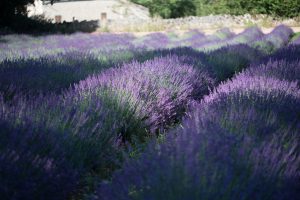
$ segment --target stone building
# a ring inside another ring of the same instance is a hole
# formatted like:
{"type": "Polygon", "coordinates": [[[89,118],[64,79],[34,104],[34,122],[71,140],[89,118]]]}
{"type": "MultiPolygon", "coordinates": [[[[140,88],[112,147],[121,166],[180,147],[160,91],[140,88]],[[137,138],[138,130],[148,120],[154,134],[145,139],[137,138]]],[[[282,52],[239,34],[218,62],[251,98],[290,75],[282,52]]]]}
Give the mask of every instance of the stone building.
{"type": "Polygon", "coordinates": [[[82,21],[99,20],[102,18],[106,18],[108,20],[120,20],[145,19],[149,19],[150,15],[148,9],[142,6],[132,3],[127,0],[61,0],[58,2],[51,5],[49,1],[45,0],[35,0],[34,6],[28,6],[28,16],[39,15],[45,15],[45,17],[53,20],[53,22],[58,21],[64,22],[62,21],[70,22],[74,20],[82,21]]]}

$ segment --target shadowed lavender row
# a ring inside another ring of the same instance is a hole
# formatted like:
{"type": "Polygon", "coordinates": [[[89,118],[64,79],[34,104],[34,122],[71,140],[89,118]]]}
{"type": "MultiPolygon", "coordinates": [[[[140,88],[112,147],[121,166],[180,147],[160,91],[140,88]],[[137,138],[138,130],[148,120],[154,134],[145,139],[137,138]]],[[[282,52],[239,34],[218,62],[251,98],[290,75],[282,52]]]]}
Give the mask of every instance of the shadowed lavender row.
{"type": "Polygon", "coordinates": [[[55,55],[51,55],[34,59],[24,58],[25,59],[10,60],[4,61],[0,63],[0,73],[1,83],[0,90],[3,92],[13,88],[22,92],[36,93],[61,92],[62,89],[66,89],[72,84],[86,78],[88,75],[101,72],[105,69],[112,67],[120,63],[127,62],[135,58],[140,57],[138,52],[136,50],[124,51],[115,51],[111,52],[103,52],[96,55],[91,53],[76,51],[70,51],[67,53],[60,53],[55,55]]]}
{"type": "Polygon", "coordinates": [[[96,173],[100,176],[106,177],[120,162],[119,147],[132,139],[144,140],[148,133],[159,129],[164,130],[173,125],[182,117],[187,106],[192,99],[201,98],[215,82],[207,73],[184,63],[185,57],[168,56],[163,58],[157,58],[143,63],[133,62],[129,64],[125,64],[119,68],[110,69],[97,76],[92,76],[68,89],[60,95],[54,94],[43,95],[28,99],[20,94],[15,95],[9,101],[1,98],[1,163],[0,168],[6,175],[1,181],[0,191],[3,196],[8,198],[39,199],[45,199],[49,198],[64,199],[72,194],[77,187],[84,183],[85,176],[90,173],[96,173]]]}
{"type": "Polygon", "coordinates": [[[104,93],[101,97],[84,99],[74,95],[61,97],[55,95],[37,98],[29,101],[20,97],[9,103],[1,102],[1,107],[0,122],[1,126],[0,133],[1,161],[0,165],[1,173],[6,175],[1,177],[0,190],[2,198],[7,199],[54,199],[65,199],[69,197],[79,185],[84,183],[84,176],[93,171],[105,175],[109,173],[110,167],[118,161],[116,148],[114,146],[117,139],[116,137],[121,125],[125,123],[124,114],[115,108],[111,96],[108,100],[104,93]]]}

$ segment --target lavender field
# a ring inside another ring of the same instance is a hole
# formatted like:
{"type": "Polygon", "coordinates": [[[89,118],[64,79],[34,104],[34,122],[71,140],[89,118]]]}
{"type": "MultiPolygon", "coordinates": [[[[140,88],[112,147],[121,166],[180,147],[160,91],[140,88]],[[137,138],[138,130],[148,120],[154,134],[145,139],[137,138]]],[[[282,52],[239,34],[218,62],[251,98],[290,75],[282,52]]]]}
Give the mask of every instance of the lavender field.
{"type": "Polygon", "coordinates": [[[163,33],[153,33],[139,37],[129,34],[86,34],[33,36],[25,35],[0,35],[0,199],[23,200],[41,199],[138,200],[185,200],[204,199],[211,200],[262,200],[298,200],[300,195],[300,37],[288,27],[282,25],[265,35],[258,27],[252,27],[239,34],[232,33],[229,29],[223,29],[211,35],[206,35],[197,30],[192,30],[180,35],[171,32],[163,33]]]}

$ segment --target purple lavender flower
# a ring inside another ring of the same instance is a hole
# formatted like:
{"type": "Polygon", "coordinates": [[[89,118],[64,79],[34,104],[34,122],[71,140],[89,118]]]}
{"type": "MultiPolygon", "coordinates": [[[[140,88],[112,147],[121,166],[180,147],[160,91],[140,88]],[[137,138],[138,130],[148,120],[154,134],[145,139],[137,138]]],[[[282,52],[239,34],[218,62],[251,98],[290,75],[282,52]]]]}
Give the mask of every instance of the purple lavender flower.
{"type": "Polygon", "coordinates": [[[91,93],[97,93],[97,88],[109,88],[121,96],[128,96],[128,100],[131,108],[135,110],[135,114],[138,119],[145,119],[146,124],[151,130],[164,129],[168,126],[174,124],[178,119],[178,117],[183,115],[184,111],[190,100],[200,98],[203,94],[207,93],[209,88],[213,85],[213,81],[205,71],[196,70],[191,66],[184,63],[184,57],[180,58],[176,56],[168,56],[164,58],[154,58],[154,60],[147,61],[141,64],[136,62],[126,64],[119,68],[110,69],[97,76],[92,76],[81,82],[74,89],[82,95],[88,95],[91,93]]]}
{"type": "Polygon", "coordinates": [[[166,34],[161,33],[157,32],[158,33],[152,33],[147,35],[140,38],[137,38],[133,43],[135,46],[140,47],[145,47],[149,49],[160,49],[167,48],[169,43],[169,39],[166,34]]]}
{"type": "MultiPolygon", "coordinates": [[[[117,110],[109,109],[108,104],[105,100],[105,96],[100,97],[91,95],[90,99],[86,98],[81,98],[71,90],[60,96],[53,94],[46,96],[42,95],[34,98],[28,98],[21,95],[16,95],[10,102],[4,102],[4,98],[1,95],[0,110],[0,146],[1,150],[0,157],[1,162],[0,167],[1,172],[5,173],[0,182],[0,189],[1,195],[8,198],[37,199],[64,199],[68,198],[78,187],[79,182],[84,183],[81,176],[91,172],[100,171],[99,176],[107,176],[108,172],[107,170],[108,166],[117,166],[118,160],[118,150],[115,145],[120,127],[125,119],[117,110]]],[[[134,128],[134,123],[129,125],[134,128]]],[[[110,102],[114,99],[109,98],[110,102]]]]}
{"type": "Polygon", "coordinates": [[[253,42],[252,46],[253,46],[267,53],[271,53],[283,47],[288,44],[289,40],[293,33],[293,30],[287,26],[281,25],[279,26],[278,26],[270,33],[265,35],[259,39],[253,42]]]}
{"type": "MultiPolygon", "coordinates": [[[[275,137],[267,142],[259,145],[248,136],[242,139],[236,138],[228,131],[220,126],[222,122],[219,117],[213,121],[203,118],[199,116],[183,123],[183,127],[174,132],[171,132],[166,138],[163,144],[155,143],[149,145],[145,152],[136,160],[131,160],[125,163],[120,171],[116,172],[112,179],[111,183],[107,182],[103,182],[98,189],[98,195],[99,199],[218,199],[250,199],[254,197],[260,199],[289,199],[298,194],[297,180],[300,172],[296,169],[300,161],[295,155],[295,144],[291,143],[290,149],[277,148],[279,139],[275,137]]],[[[292,140],[296,138],[287,138],[292,140]]]]}
{"type": "Polygon", "coordinates": [[[300,91],[296,83],[263,76],[249,76],[243,72],[230,81],[223,83],[202,100],[200,104],[196,103],[192,108],[188,118],[183,121],[182,126],[170,132],[162,143],[156,142],[150,143],[145,152],[136,160],[129,160],[123,165],[122,170],[115,173],[111,182],[103,182],[100,186],[97,194],[100,199],[242,199],[292,199],[300,194],[298,181],[300,176],[299,167],[300,162],[299,153],[299,142],[298,131],[300,127],[300,91]]]}
{"type": "Polygon", "coordinates": [[[280,80],[285,80],[293,82],[293,81],[297,81],[299,86],[300,82],[300,61],[289,61],[285,59],[281,60],[274,60],[270,59],[267,63],[265,63],[258,65],[254,65],[250,67],[243,72],[243,74],[245,74],[248,76],[263,76],[271,78],[272,77],[276,78],[280,80]]]}

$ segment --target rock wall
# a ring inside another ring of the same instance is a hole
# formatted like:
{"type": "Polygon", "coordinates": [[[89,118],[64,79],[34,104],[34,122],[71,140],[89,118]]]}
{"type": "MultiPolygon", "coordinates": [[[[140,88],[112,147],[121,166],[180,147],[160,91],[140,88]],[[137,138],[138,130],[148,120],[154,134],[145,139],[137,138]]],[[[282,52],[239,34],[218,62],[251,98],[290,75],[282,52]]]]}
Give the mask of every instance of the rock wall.
{"type": "Polygon", "coordinates": [[[256,25],[263,27],[273,27],[282,24],[289,26],[300,26],[300,19],[286,19],[288,20],[273,19],[272,17],[264,15],[259,15],[253,16],[246,14],[241,16],[221,15],[213,15],[201,17],[195,17],[193,16],[184,18],[170,19],[152,19],[144,20],[136,19],[123,21],[111,20],[108,25],[108,29],[112,31],[134,31],[132,32],[141,31],[152,31],[175,30],[200,29],[209,29],[232,28],[243,28],[251,26],[256,25]]]}

